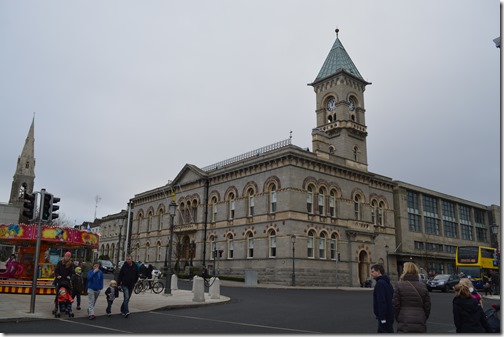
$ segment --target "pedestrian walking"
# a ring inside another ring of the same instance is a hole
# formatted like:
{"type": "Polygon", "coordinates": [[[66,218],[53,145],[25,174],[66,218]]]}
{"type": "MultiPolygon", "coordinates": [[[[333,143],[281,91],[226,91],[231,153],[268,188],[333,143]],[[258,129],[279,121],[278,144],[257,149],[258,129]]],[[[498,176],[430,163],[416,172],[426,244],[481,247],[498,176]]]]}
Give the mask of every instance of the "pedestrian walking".
{"type": "Polygon", "coordinates": [[[457,333],[479,333],[492,332],[491,328],[487,320],[484,312],[482,308],[478,303],[476,299],[471,296],[471,292],[469,290],[463,283],[460,282],[454,286],[455,296],[453,300],[453,318],[457,333]]]}
{"type": "Polygon", "coordinates": [[[92,271],[92,264],[89,259],[88,257],[85,262],[83,262],[81,266],[82,270],[83,283],[84,291],[83,295],[88,295],[87,288],[88,290],[88,274],[91,269],[92,271]]]}
{"type": "Polygon", "coordinates": [[[77,310],[81,310],[81,295],[84,289],[82,276],[81,267],[76,267],[74,271],[76,271],[75,272],[72,277],[71,282],[72,280],[72,291],[71,295],[73,299],[77,298],[77,310]]]}
{"type": "Polygon", "coordinates": [[[133,256],[129,255],[126,257],[126,261],[123,265],[120,271],[118,279],[118,286],[122,288],[123,294],[123,302],[121,306],[121,314],[126,318],[130,316],[129,307],[129,301],[131,296],[133,292],[134,287],[139,277],[139,273],[137,265],[132,261],[132,257],[133,256]]]}
{"type": "Polygon", "coordinates": [[[109,286],[106,290],[105,293],[107,300],[107,305],[106,312],[108,317],[112,316],[111,315],[111,308],[115,298],[119,297],[119,290],[117,286],[117,282],[115,280],[111,280],[109,284],[109,286]]]}
{"type": "Polygon", "coordinates": [[[483,303],[481,295],[480,295],[474,287],[474,286],[470,278],[462,278],[464,279],[460,279],[459,283],[464,285],[469,291],[470,292],[472,297],[477,300],[478,304],[483,307],[483,303]]]}
{"type": "Polygon", "coordinates": [[[400,279],[395,288],[393,297],[394,313],[396,320],[398,324],[397,328],[397,332],[404,333],[424,333],[427,331],[426,322],[429,317],[431,309],[431,302],[429,293],[425,284],[419,281],[419,269],[413,262],[405,262],[403,268],[403,273],[400,277],[400,279]]]}
{"type": "Polygon", "coordinates": [[[392,300],[394,291],[389,278],[384,272],[383,266],[379,264],[371,265],[371,276],[376,282],[376,284],[373,293],[373,310],[377,320],[378,320],[378,333],[393,333],[394,311],[392,300]]]}
{"type": "Polygon", "coordinates": [[[99,268],[99,262],[95,261],[93,264],[93,269],[88,272],[88,318],[91,320],[95,319],[94,310],[95,305],[100,292],[103,288],[103,272],[99,268]]]}
{"type": "Polygon", "coordinates": [[[64,255],[64,256],[57,264],[54,271],[55,275],[55,277],[58,281],[63,278],[71,282],[71,278],[74,273],[74,265],[72,260],[71,259],[71,252],[67,251],[64,255]]]}

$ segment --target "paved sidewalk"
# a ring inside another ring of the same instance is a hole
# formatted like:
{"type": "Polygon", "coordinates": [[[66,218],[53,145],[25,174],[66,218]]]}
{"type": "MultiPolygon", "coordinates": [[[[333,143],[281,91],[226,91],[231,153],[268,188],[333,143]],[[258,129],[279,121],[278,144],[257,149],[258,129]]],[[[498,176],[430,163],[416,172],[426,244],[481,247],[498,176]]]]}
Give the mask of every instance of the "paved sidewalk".
{"type": "MultiPolygon", "coordinates": [[[[54,319],[52,312],[54,308],[54,295],[37,295],[35,298],[35,306],[34,313],[30,313],[31,303],[31,295],[17,294],[2,294],[0,296],[0,321],[14,321],[40,319],[54,319]]],[[[182,307],[187,306],[191,307],[226,302],[231,299],[221,295],[219,299],[211,299],[209,294],[205,292],[205,302],[193,302],[194,294],[189,290],[172,290],[172,296],[166,296],[162,293],[157,295],[147,290],[145,293],[135,294],[131,298],[129,304],[130,313],[134,316],[134,313],[172,307],[182,307]]],[[[101,316],[106,316],[107,301],[103,290],[98,298],[95,307],[95,315],[99,320],[101,316]]],[[[81,310],[76,310],[76,298],[72,306],[75,318],[82,317],[87,317],[88,296],[81,296],[81,310]]],[[[119,315],[123,298],[121,293],[119,298],[114,301],[112,308],[112,315],[119,315]]],[[[61,318],[68,319],[68,316],[62,314],[61,318]]]]}

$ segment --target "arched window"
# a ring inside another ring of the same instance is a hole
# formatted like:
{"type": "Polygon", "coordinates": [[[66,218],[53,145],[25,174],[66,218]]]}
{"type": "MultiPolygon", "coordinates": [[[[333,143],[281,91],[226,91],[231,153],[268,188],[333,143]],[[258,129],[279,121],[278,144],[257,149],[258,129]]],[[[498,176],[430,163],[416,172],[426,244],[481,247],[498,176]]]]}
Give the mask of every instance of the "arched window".
{"type": "Polygon", "coordinates": [[[360,195],[356,194],[354,197],[354,215],[356,220],[360,220],[361,219],[360,212],[360,203],[361,199],[360,195]]]}
{"type": "Polygon", "coordinates": [[[217,199],[214,195],[211,200],[211,211],[212,209],[211,216],[211,222],[216,222],[217,216],[217,199]]]}
{"type": "Polygon", "coordinates": [[[233,220],[235,215],[235,197],[234,193],[229,193],[228,198],[228,218],[229,220],[233,220]]]}
{"type": "Polygon", "coordinates": [[[254,208],[255,204],[254,195],[254,191],[253,189],[249,189],[247,193],[248,195],[248,216],[253,216],[254,214],[254,208]]]}
{"type": "Polygon", "coordinates": [[[382,226],[384,225],[383,220],[383,213],[384,203],[382,201],[379,203],[378,214],[378,223],[381,227],[382,226]]]}
{"type": "Polygon", "coordinates": [[[277,207],[277,197],[276,186],[275,184],[271,184],[269,189],[270,193],[270,213],[276,213],[277,207]]]}
{"type": "Polygon", "coordinates": [[[331,260],[336,260],[337,256],[337,238],[336,234],[333,233],[331,236],[330,243],[330,256],[331,260]]]}
{"type": "Polygon", "coordinates": [[[376,224],[376,214],[377,202],[376,200],[372,200],[370,209],[371,213],[371,222],[374,224],[376,224]]]}
{"type": "Polygon", "coordinates": [[[148,241],[146,244],[145,251],[144,262],[150,261],[150,253],[149,255],[150,248],[150,244],[148,241]]]}
{"type": "Polygon", "coordinates": [[[197,218],[198,202],[196,200],[192,200],[194,201],[190,204],[191,206],[191,210],[190,208],[191,214],[191,219],[190,223],[195,223],[197,222],[197,218]]]}
{"type": "Polygon", "coordinates": [[[323,231],[320,235],[319,244],[319,258],[322,259],[326,259],[326,235],[323,231]]]}
{"type": "Polygon", "coordinates": [[[161,261],[161,255],[162,257],[161,248],[161,242],[159,241],[157,241],[156,246],[156,260],[157,262],[161,261]]]}
{"type": "Polygon", "coordinates": [[[268,237],[269,239],[269,257],[276,257],[276,235],[275,231],[271,230],[269,233],[268,237]]]}
{"type": "Polygon", "coordinates": [[[313,231],[309,231],[307,239],[307,257],[310,258],[314,258],[314,233],[313,231]]]}
{"type": "Polygon", "coordinates": [[[307,212],[311,214],[312,212],[313,214],[313,191],[312,186],[308,186],[307,191],[307,212]]]}
{"type": "Polygon", "coordinates": [[[138,219],[137,234],[141,233],[140,232],[140,230],[143,220],[143,213],[139,213],[138,215],[138,219]]]}
{"type": "Polygon", "coordinates": [[[333,189],[330,193],[329,202],[329,212],[331,217],[335,217],[335,199],[336,199],[334,190],[333,189]]]}
{"type": "Polygon", "coordinates": [[[353,150],[354,160],[357,161],[358,161],[359,157],[358,159],[358,154],[359,150],[357,146],[354,146],[353,150]]]}
{"type": "Polygon", "coordinates": [[[158,214],[158,230],[162,230],[163,224],[164,215],[164,211],[163,209],[159,209],[158,214]]]}
{"type": "Polygon", "coordinates": [[[231,234],[229,234],[227,238],[227,258],[229,259],[233,259],[234,251],[233,235],[231,234]]]}
{"type": "Polygon", "coordinates": [[[324,189],[322,188],[319,189],[318,200],[318,211],[319,215],[325,215],[325,196],[324,189]]]}
{"type": "Polygon", "coordinates": [[[147,223],[147,232],[150,232],[152,229],[152,222],[153,214],[152,210],[149,210],[148,214],[147,223]]]}
{"type": "Polygon", "coordinates": [[[254,256],[254,242],[253,233],[251,232],[250,231],[247,235],[247,258],[253,258],[254,256]]]}

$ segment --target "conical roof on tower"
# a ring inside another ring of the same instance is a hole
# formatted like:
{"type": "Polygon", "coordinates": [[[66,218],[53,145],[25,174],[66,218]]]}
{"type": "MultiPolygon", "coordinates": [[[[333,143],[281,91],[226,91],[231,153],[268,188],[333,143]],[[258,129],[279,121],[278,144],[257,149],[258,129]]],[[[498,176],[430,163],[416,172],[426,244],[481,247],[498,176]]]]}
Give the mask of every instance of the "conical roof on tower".
{"type": "Polygon", "coordinates": [[[340,41],[338,35],[339,29],[336,29],[336,40],[333,45],[319,73],[313,83],[317,82],[333,75],[340,71],[344,71],[353,76],[364,81],[364,80],[340,41]]]}

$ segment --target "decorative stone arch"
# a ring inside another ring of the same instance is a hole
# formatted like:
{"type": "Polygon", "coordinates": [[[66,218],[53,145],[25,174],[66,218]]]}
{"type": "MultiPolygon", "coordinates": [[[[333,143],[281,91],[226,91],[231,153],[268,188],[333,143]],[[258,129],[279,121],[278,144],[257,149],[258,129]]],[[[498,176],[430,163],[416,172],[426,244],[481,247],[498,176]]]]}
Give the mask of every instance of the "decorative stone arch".
{"type": "Polygon", "coordinates": [[[248,192],[251,188],[253,190],[253,194],[255,195],[257,194],[259,190],[257,184],[254,182],[248,182],[243,189],[242,194],[242,195],[244,198],[248,197],[248,192]]]}
{"type": "Polygon", "coordinates": [[[303,180],[302,187],[305,190],[307,190],[308,186],[311,185],[316,189],[318,188],[318,183],[317,179],[311,176],[310,176],[308,177],[307,177],[303,180]]]}
{"type": "Polygon", "coordinates": [[[269,176],[264,183],[263,188],[263,192],[267,193],[268,191],[269,193],[270,189],[271,184],[274,184],[277,191],[280,189],[281,189],[281,185],[280,180],[277,176],[269,176]]]}
{"type": "Polygon", "coordinates": [[[208,200],[210,201],[214,198],[216,199],[217,203],[220,202],[221,199],[220,194],[218,191],[214,190],[213,191],[209,193],[209,197],[208,200]]]}
{"type": "Polygon", "coordinates": [[[360,285],[363,285],[367,281],[370,276],[370,268],[372,259],[371,258],[371,253],[367,245],[362,244],[357,247],[355,258],[358,264],[358,277],[360,285]]]}
{"type": "Polygon", "coordinates": [[[366,201],[365,195],[363,191],[359,188],[356,188],[352,190],[351,195],[351,199],[354,200],[356,195],[359,195],[361,199],[361,203],[365,203],[366,201]]]}

